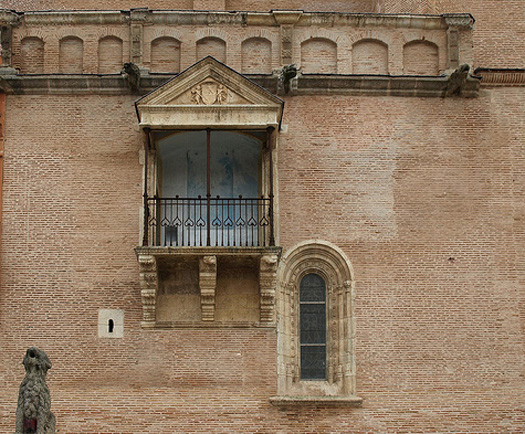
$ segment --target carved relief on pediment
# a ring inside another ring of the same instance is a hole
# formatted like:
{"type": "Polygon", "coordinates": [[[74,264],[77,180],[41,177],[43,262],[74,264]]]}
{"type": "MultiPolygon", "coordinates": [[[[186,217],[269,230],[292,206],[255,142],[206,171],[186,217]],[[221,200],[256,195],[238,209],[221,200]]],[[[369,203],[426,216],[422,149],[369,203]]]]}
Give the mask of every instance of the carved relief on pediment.
{"type": "Polygon", "coordinates": [[[188,90],[180,95],[170,102],[170,104],[179,105],[229,105],[250,104],[247,100],[227,87],[223,84],[213,79],[209,78],[193,86],[188,90]]]}

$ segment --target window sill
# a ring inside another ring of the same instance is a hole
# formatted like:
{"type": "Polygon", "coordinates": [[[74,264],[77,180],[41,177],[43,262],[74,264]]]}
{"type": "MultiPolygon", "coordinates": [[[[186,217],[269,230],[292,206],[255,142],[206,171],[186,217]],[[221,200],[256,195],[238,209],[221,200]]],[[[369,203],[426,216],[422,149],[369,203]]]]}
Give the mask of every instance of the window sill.
{"type": "Polygon", "coordinates": [[[313,396],[275,396],[270,398],[270,403],[275,406],[280,407],[315,405],[324,405],[344,406],[357,407],[361,406],[363,399],[355,395],[349,396],[313,396]]]}

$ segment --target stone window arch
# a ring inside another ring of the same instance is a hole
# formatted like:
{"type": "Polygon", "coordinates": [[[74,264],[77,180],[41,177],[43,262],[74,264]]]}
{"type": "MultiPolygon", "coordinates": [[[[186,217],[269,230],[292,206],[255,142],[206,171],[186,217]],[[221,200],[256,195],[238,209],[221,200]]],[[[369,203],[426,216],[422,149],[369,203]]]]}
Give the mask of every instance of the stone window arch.
{"type": "Polygon", "coordinates": [[[278,328],[279,337],[278,356],[278,396],[270,400],[277,405],[308,401],[333,401],[349,404],[359,404],[362,400],[356,396],[354,345],[354,330],[353,307],[354,286],[353,273],[350,263],[340,248],[328,242],[316,240],[301,243],[285,254],[279,267],[278,328]],[[312,275],[324,282],[326,290],[326,372],[323,378],[310,379],[301,373],[301,309],[300,290],[305,278],[312,275]]]}

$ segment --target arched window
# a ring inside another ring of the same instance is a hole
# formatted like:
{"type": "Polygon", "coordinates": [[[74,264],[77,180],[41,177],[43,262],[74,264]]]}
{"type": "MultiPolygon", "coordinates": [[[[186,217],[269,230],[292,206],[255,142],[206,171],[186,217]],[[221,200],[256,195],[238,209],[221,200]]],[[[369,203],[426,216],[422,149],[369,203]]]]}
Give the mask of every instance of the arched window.
{"type": "Polygon", "coordinates": [[[314,273],[310,273],[303,277],[300,284],[300,352],[301,364],[300,375],[302,380],[311,380],[315,379],[326,380],[326,285],[322,277],[314,273]]]}
{"type": "Polygon", "coordinates": [[[348,405],[359,405],[362,400],[356,394],[356,378],[354,352],[354,330],[353,307],[354,286],[351,266],[343,251],[331,243],[319,240],[311,240],[300,243],[283,256],[278,274],[279,284],[278,307],[278,396],[271,398],[271,402],[277,405],[288,405],[295,402],[339,402],[348,405]]]}

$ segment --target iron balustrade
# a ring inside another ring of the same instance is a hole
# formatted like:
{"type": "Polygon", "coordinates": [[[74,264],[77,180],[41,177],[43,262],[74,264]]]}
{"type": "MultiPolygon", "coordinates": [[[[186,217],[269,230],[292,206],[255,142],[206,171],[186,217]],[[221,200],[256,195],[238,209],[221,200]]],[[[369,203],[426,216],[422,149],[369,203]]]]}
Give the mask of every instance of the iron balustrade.
{"type": "Polygon", "coordinates": [[[193,198],[175,196],[174,198],[145,198],[145,229],[144,245],[157,246],[196,246],[261,247],[274,245],[273,208],[272,198],[245,198],[241,196],[237,198],[205,197],[200,196],[193,198]]]}

